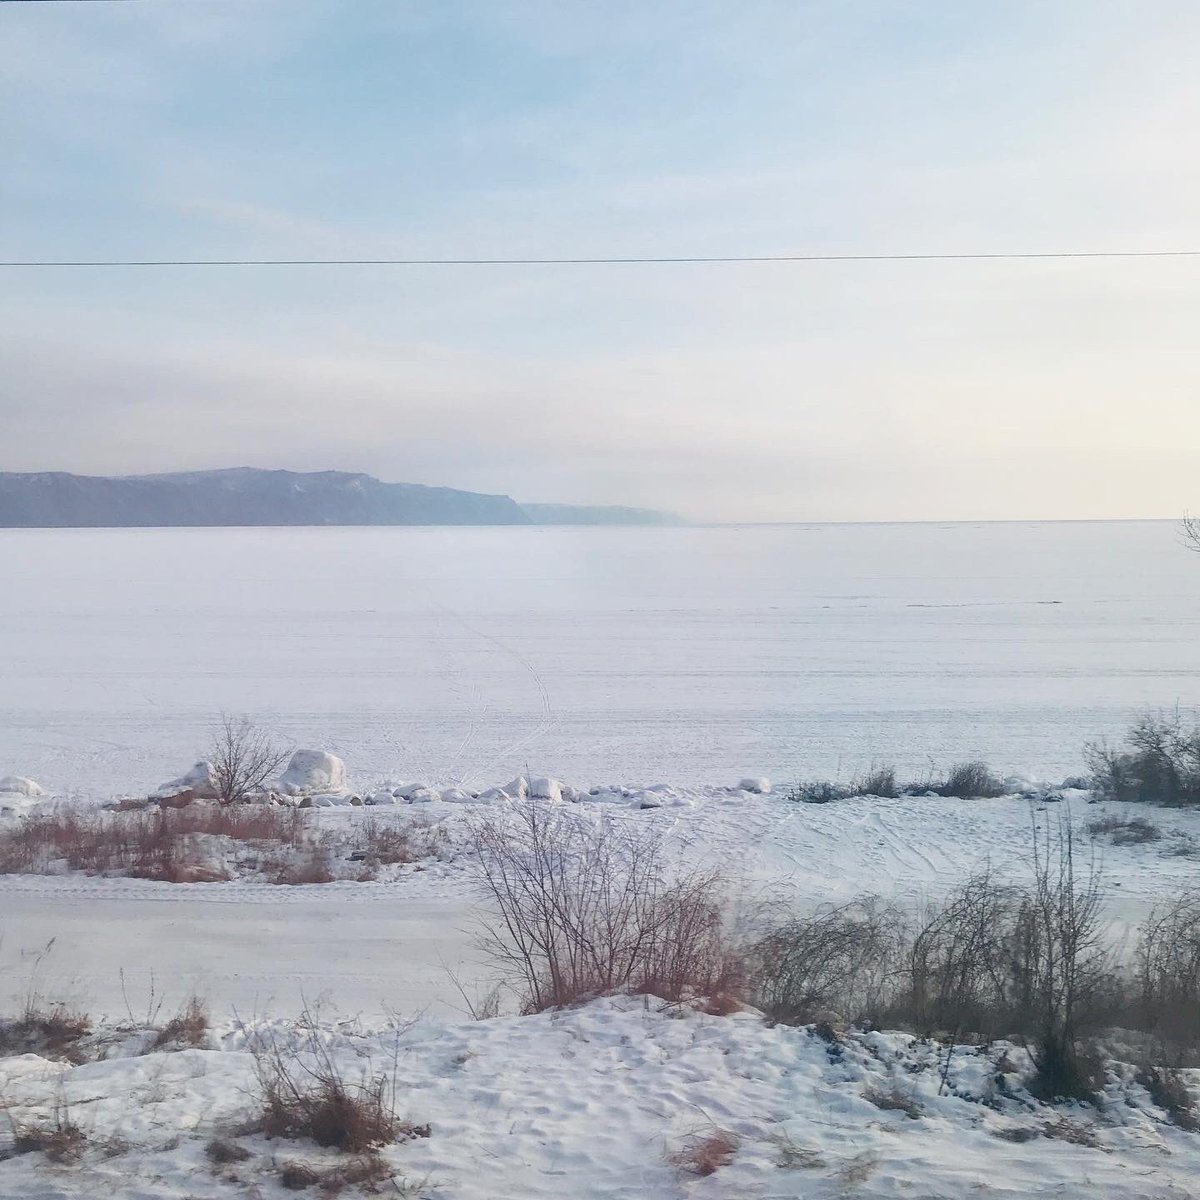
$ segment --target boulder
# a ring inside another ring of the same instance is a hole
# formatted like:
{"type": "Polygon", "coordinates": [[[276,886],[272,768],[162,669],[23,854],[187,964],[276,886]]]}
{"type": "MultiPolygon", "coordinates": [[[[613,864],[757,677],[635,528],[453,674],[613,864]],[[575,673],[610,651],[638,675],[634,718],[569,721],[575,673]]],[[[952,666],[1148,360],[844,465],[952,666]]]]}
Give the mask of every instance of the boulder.
{"type": "Polygon", "coordinates": [[[369,805],[395,805],[395,797],[390,790],[383,789],[376,792],[367,798],[365,802],[369,805]]]}
{"type": "Polygon", "coordinates": [[[562,791],[562,786],[559,781],[551,778],[537,778],[530,781],[528,785],[529,795],[535,798],[547,800],[554,802],[561,802],[563,798],[562,791]]]}
{"type": "Polygon", "coordinates": [[[473,798],[469,793],[462,789],[457,787],[451,787],[442,791],[441,796],[442,801],[449,803],[469,803],[473,798]]]}
{"type": "Polygon", "coordinates": [[[17,776],[7,776],[0,780],[0,793],[14,794],[30,798],[38,798],[47,795],[46,791],[38,784],[29,778],[17,776]]]}
{"type": "Polygon", "coordinates": [[[433,791],[427,784],[416,782],[397,788],[394,793],[397,798],[409,800],[415,795],[433,791]]]}
{"type": "Polygon", "coordinates": [[[516,799],[523,799],[529,796],[529,783],[525,777],[518,777],[501,789],[511,798],[516,799]]]}
{"type": "Polygon", "coordinates": [[[330,791],[343,788],[345,784],[345,764],[341,759],[323,750],[297,750],[293,754],[280,780],[283,790],[295,794],[330,791]]]}
{"type": "Polygon", "coordinates": [[[172,796],[189,790],[195,799],[218,799],[219,791],[215,768],[211,762],[199,761],[184,775],[161,785],[154,794],[157,797],[172,796]]]}

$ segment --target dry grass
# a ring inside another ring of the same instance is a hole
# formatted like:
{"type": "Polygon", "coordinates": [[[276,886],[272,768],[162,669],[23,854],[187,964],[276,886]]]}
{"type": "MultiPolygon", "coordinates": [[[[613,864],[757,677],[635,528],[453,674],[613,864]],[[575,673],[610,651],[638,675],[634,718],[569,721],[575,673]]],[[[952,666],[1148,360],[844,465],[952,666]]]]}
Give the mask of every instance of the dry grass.
{"type": "Polygon", "coordinates": [[[381,1075],[355,1083],[347,1080],[325,1043],[313,1035],[303,1053],[283,1049],[277,1042],[258,1042],[253,1047],[261,1113],[253,1128],[271,1138],[308,1139],[323,1147],[360,1155],[392,1143],[430,1136],[429,1126],[400,1121],[391,1103],[396,1087],[394,1078],[381,1075]]]}
{"type": "Polygon", "coordinates": [[[1093,837],[1106,836],[1116,845],[1144,844],[1160,840],[1163,835],[1159,827],[1142,817],[1129,818],[1124,816],[1111,815],[1089,822],[1086,829],[1093,837]]]}
{"type": "Polygon", "coordinates": [[[273,884],[285,886],[295,886],[331,883],[335,878],[331,870],[328,851],[319,846],[302,853],[299,857],[288,860],[279,860],[267,865],[268,877],[273,884]]]}
{"type": "Polygon", "coordinates": [[[862,1091],[863,1097],[879,1109],[886,1111],[898,1111],[914,1121],[922,1116],[922,1111],[913,1094],[902,1090],[894,1080],[887,1088],[869,1086],[862,1091]]]}
{"type": "Polygon", "coordinates": [[[210,1024],[210,1019],[206,1003],[194,993],[183,1005],[177,1014],[159,1029],[152,1044],[152,1049],[158,1050],[170,1047],[197,1047],[203,1043],[210,1024]]]}
{"type": "Polygon", "coordinates": [[[47,1005],[32,994],[26,1001],[21,1015],[14,1019],[0,1020],[0,1058],[27,1053],[34,1053],[46,1058],[78,1064],[85,1060],[79,1043],[92,1031],[91,1018],[65,1002],[47,1005]]]}
{"type": "Polygon", "coordinates": [[[208,865],[200,854],[197,840],[202,837],[224,837],[237,842],[298,845],[306,837],[308,814],[295,809],[261,805],[222,806],[197,802],[182,808],[152,808],[147,810],[102,812],[61,809],[33,813],[23,821],[0,831],[0,873],[27,874],[46,873],[62,862],[71,870],[100,875],[117,875],[173,882],[212,882],[229,878],[223,872],[208,865]]]}
{"type": "Polygon", "coordinates": [[[43,1121],[12,1122],[12,1154],[19,1155],[41,1152],[54,1163],[69,1164],[78,1160],[88,1143],[88,1136],[71,1118],[69,1110],[61,1095],[56,1101],[50,1119],[43,1121]]]}
{"type": "Polygon", "coordinates": [[[726,1130],[717,1130],[696,1136],[687,1140],[683,1146],[669,1155],[669,1161],[680,1171],[700,1177],[709,1177],[732,1162],[740,1145],[740,1141],[736,1135],[726,1130]]]}

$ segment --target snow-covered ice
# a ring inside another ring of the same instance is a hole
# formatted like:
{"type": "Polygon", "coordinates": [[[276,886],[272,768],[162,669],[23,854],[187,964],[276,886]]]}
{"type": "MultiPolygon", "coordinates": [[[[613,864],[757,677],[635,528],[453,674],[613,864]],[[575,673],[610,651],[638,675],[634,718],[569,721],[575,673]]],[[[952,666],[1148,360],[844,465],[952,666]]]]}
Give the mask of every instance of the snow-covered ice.
{"type": "Polygon", "coordinates": [[[0,530],[7,582],[0,592],[0,773],[31,776],[55,792],[144,793],[204,755],[219,713],[246,714],[288,745],[324,747],[345,761],[357,784],[390,778],[483,788],[514,775],[700,783],[765,774],[779,787],[799,777],[847,779],[877,763],[894,763],[908,779],[968,758],[985,758],[1002,776],[1018,771],[1056,779],[1081,772],[1084,741],[1119,736],[1136,709],[1200,703],[1200,562],[1181,548],[1173,522],[596,529],[0,530]],[[294,562],[321,560],[323,571],[297,576],[294,562]]]}

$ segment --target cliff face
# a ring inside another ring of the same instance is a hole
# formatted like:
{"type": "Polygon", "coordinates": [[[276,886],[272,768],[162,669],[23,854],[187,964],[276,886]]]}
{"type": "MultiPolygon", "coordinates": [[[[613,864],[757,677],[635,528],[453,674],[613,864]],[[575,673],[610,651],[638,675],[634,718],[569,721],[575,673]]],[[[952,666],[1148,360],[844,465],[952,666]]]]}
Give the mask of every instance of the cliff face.
{"type": "Polygon", "coordinates": [[[318,525],[527,525],[534,522],[511,497],[402,483],[388,484],[364,474],[331,471],[308,473],[237,468],[225,470],[124,477],[96,477],[57,473],[0,473],[0,527],[293,526],[318,525]]]}

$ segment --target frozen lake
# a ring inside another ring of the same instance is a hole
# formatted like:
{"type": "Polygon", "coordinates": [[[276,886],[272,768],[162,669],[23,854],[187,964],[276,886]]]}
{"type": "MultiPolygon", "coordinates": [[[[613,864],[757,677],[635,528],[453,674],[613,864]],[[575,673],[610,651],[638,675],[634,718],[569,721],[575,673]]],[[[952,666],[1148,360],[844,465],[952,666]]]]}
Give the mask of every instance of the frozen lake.
{"type": "Polygon", "coordinates": [[[57,789],[105,794],[151,788],[198,758],[220,711],[248,715],[290,743],[329,747],[364,784],[383,777],[495,783],[528,768],[582,782],[735,782],[742,775],[844,778],[873,763],[894,762],[908,775],[978,755],[998,768],[1058,777],[1078,771],[1085,741],[1118,734],[1138,708],[1200,704],[1200,559],[1185,552],[1171,522],[706,527],[674,529],[404,528],[0,531],[0,773],[28,774],[57,789]]]}

